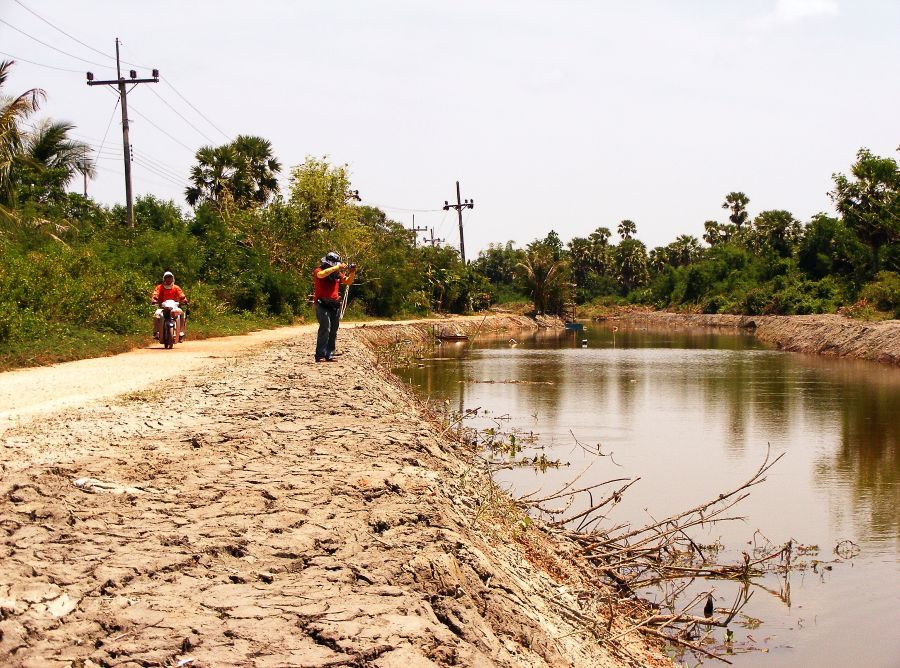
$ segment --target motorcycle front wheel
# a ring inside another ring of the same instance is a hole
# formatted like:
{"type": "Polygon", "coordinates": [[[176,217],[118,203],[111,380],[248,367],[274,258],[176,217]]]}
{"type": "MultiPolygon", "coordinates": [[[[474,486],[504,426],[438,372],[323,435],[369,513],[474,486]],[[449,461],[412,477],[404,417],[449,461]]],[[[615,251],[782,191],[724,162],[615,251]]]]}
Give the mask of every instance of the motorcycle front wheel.
{"type": "Polygon", "coordinates": [[[164,327],[163,341],[165,349],[171,349],[174,345],[175,336],[174,331],[174,327],[167,324],[164,327]]]}

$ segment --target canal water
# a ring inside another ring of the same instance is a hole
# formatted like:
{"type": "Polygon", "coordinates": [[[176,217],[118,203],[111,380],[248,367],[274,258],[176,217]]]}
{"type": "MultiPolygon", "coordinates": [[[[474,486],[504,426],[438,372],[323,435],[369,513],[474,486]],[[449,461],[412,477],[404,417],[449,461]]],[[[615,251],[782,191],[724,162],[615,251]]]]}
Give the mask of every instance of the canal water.
{"type": "MultiPolygon", "coordinates": [[[[438,346],[432,359],[395,371],[413,385],[422,396],[457,410],[481,407],[490,411],[469,425],[515,430],[536,435],[521,454],[559,460],[563,466],[540,473],[531,468],[503,469],[495,478],[516,495],[556,490],[591,465],[578,482],[579,487],[618,477],[640,477],[611,515],[608,522],[644,524],[694,506],[742,484],[760,466],[767,452],[785,455],[736,511],[745,521],[725,523],[693,535],[706,545],[719,540],[725,549],[719,560],[740,561],[740,553],[768,541],[779,546],[790,539],[818,549],[800,560],[824,562],[786,577],[766,576],[733,626],[736,649],[756,648],[730,657],[736,666],[771,668],[793,666],[900,666],[900,374],[900,370],[867,362],[839,360],[775,351],[747,335],[698,331],[666,331],[587,324],[584,332],[534,332],[438,346]],[[834,547],[848,539],[855,546],[840,559],[834,547]],[[575,442],[600,447],[605,457],[590,454],[575,442]]],[[[705,581],[693,586],[715,591],[716,607],[729,608],[740,586],[731,581],[705,581]]]]}

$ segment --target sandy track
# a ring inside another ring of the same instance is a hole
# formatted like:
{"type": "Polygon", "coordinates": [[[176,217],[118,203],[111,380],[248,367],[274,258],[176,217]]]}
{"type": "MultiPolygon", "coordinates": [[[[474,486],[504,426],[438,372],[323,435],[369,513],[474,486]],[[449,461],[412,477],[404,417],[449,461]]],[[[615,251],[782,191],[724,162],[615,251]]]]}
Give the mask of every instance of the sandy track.
{"type": "MultiPolygon", "coordinates": [[[[517,529],[502,498],[485,507],[487,482],[423,417],[404,390],[391,384],[374,366],[371,353],[349,335],[340,364],[312,364],[308,355],[314,334],[308,332],[169,380],[170,396],[162,398],[153,389],[102,404],[94,403],[31,424],[7,429],[0,446],[0,664],[15,666],[109,666],[170,665],[193,658],[192,666],[597,666],[652,665],[658,660],[639,645],[622,650],[599,645],[565,610],[603,622],[603,596],[562,543],[535,528],[517,529]],[[73,484],[85,477],[131,488],[120,495],[73,484]]],[[[613,632],[631,623],[620,611],[613,632]]]]}
{"type": "Polygon", "coordinates": [[[242,354],[247,351],[289,339],[312,329],[314,324],[255,332],[247,335],[215,338],[196,341],[189,340],[171,350],[164,350],[159,343],[117,355],[0,373],[0,435],[6,427],[34,417],[144,389],[165,379],[191,372],[199,368],[216,364],[216,360],[242,354]]]}
{"type": "MultiPolygon", "coordinates": [[[[246,335],[187,341],[167,351],[158,343],[118,355],[0,373],[0,435],[10,426],[24,423],[38,416],[113,398],[126,393],[140,391],[159,384],[163,380],[218,365],[254,350],[289,340],[303,334],[315,331],[317,324],[311,324],[260,331],[246,335]]],[[[359,326],[400,325],[416,322],[447,322],[440,319],[421,321],[372,321],[364,323],[343,323],[341,329],[349,330],[359,326]]],[[[480,321],[480,316],[454,318],[454,322],[480,321]]],[[[312,357],[314,344],[305,352],[312,357]]]]}

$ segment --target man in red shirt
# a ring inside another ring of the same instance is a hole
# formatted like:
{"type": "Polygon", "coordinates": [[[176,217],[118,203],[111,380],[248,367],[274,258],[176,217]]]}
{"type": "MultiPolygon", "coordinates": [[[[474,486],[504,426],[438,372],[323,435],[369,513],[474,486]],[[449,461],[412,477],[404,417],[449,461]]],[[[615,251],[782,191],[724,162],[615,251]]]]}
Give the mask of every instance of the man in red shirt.
{"type": "MultiPolygon", "coordinates": [[[[156,286],[151,296],[151,304],[156,305],[160,304],[168,300],[172,300],[179,303],[179,305],[187,305],[188,301],[184,292],[179,286],[175,284],[173,272],[166,271],[163,276],[162,283],[156,286]]],[[[154,316],[154,338],[160,341],[162,322],[162,311],[158,308],[154,316]]],[[[183,310],[179,309],[178,314],[179,342],[183,341],[185,336],[185,315],[183,310]]]]}
{"type": "Polygon", "coordinates": [[[339,288],[341,284],[349,286],[355,278],[356,266],[343,263],[337,252],[329,252],[320,262],[320,266],[313,272],[315,308],[319,326],[315,354],[315,362],[336,361],[333,357],[339,325],[341,304],[339,288]],[[350,269],[348,274],[343,273],[343,269],[350,269]]]}

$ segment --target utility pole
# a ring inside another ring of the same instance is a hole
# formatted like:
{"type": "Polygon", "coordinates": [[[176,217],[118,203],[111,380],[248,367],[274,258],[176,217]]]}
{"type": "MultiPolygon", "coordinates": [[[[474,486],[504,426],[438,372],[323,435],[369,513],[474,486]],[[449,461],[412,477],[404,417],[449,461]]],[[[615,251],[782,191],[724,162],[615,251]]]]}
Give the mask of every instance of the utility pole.
{"type": "Polygon", "coordinates": [[[446,200],[442,210],[446,211],[452,208],[457,210],[458,216],[460,240],[460,253],[463,264],[466,264],[465,253],[462,210],[466,208],[474,209],[474,200],[467,199],[461,202],[459,181],[456,181],[457,204],[450,204],[446,200]]]}
{"type": "Polygon", "coordinates": [[[123,150],[125,173],[126,201],[127,207],[127,223],[129,227],[134,227],[134,218],[131,171],[131,149],[129,139],[129,123],[127,109],[127,84],[152,83],[159,83],[159,69],[152,69],[152,78],[138,79],[136,70],[130,70],[130,79],[126,80],[122,77],[119,52],[120,40],[116,37],[117,80],[94,81],[93,72],[87,72],[87,82],[88,86],[101,85],[109,85],[118,88],[120,98],[123,138],[123,150]]]}
{"type": "Polygon", "coordinates": [[[430,243],[431,246],[434,247],[440,243],[447,241],[444,239],[436,239],[434,236],[434,228],[430,228],[430,239],[426,238],[423,238],[424,243],[430,243]]]}
{"type": "Polygon", "coordinates": [[[85,149],[82,150],[81,159],[79,165],[83,175],[83,194],[86,199],[88,195],[88,189],[87,185],[88,181],[87,176],[88,163],[85,149]]]}
{"type": "Polygon", "coordinates": [[[415,222],[415,214],[412,214],[412,225],[410,229],[413,235],[414,249],[417,245],[417,233],[421,231],[427,231],[428,227],[416,227],[415,222]]]}

